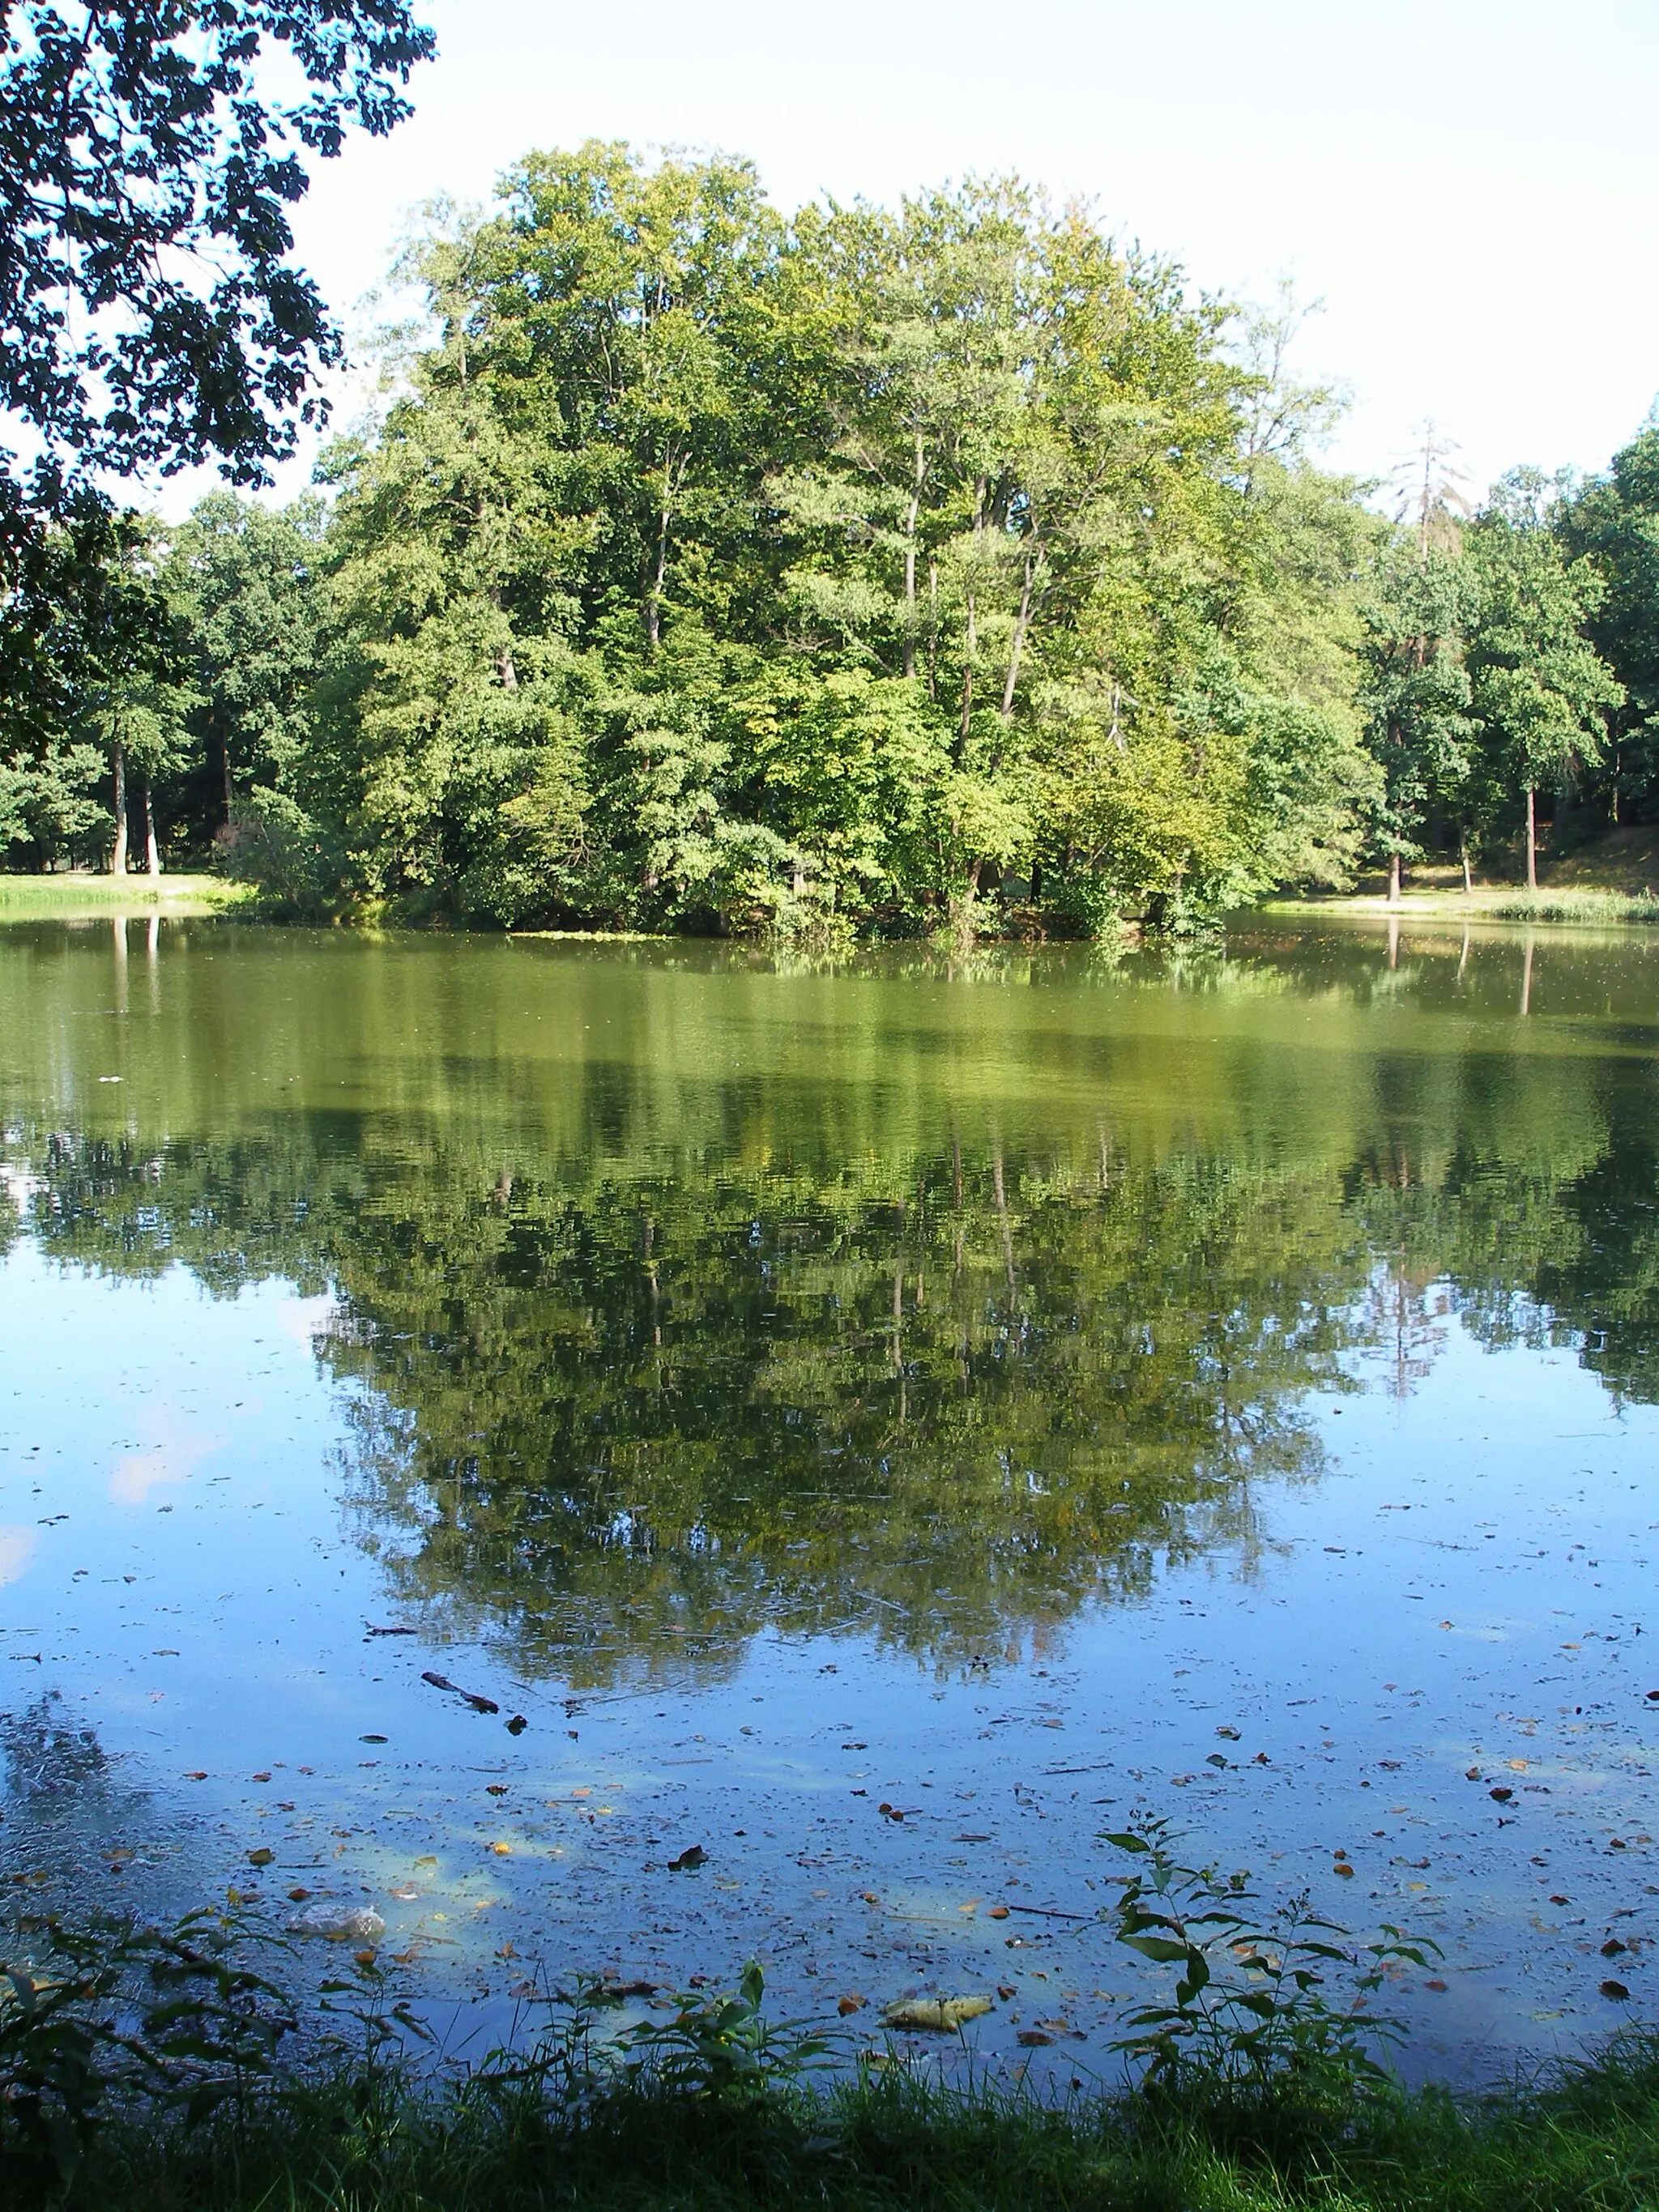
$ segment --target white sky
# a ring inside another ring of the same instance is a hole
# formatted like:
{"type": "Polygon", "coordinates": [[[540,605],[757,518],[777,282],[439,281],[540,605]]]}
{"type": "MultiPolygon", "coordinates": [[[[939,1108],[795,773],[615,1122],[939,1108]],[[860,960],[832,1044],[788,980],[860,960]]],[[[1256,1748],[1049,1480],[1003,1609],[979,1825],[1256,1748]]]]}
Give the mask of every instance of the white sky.
{"type": "Polygon", "coordinates": [[[963,173],[1014,168],[1060,193],[1088,196],[1109,228],[1181,260],[1195,285],[1265,298],[1281,271],[1326,307],[1300,341],[1299,370],[1346,379],[1356,404],[1330,458],[1368,475],[1385,474],[1429,415],[1457,441],[1474,489],[1518,462],[1596,469],[1634,432],[1659,389],[1659,173],[1656,165],[1659,0],[634,0],[625,8],[546,4],[546,0],[427,0],[441,56],[414,80],[416,117],[390,138],[319,166],[298,224],[301,258],[343,313],[381,281],[391,243],[414,204],[437,192],[486,200],[500,168],[527,149],[608,136],[749,155],[775,201],[787,209],[820,191],[884,199],[963,173]]]}

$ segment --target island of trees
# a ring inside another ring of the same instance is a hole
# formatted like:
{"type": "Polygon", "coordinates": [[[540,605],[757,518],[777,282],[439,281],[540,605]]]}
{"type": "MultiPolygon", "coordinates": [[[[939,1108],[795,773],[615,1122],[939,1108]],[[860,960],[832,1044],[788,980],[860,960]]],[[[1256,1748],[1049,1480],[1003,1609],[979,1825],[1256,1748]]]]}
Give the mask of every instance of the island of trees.
{"type": "Polygon", "coordinates": [[[784,938],[1023,928],[1085,934],[1130,916],[1179,927],[1284,886],[1343,886],[1361,869],[1504,854],[1532,874],[1539,837],[1659,813],[1659,425],[1643,428],[1604,476],[1579,483],[1519,469],[1471,506],[1431,437],[1392,522],[1370,487],[1319,465],[1336,398],[1285,373],[1292,312],[1239,313],[1018,181],[971,182],[901,204],[774,210],[748,164],[592,144],[519,162],[486,216],[435,216],[406,260],[432,311],[390,362],[379,419],[327,449],[319,490],[281,511],[231,489],[212,493],[182,525],[105,510],[94,532],[64,517],[25,674],[0,701],[0,860],[14,870],[215,863],[260,884],[272,909],[543,926],[774,931],[784,938]]]}

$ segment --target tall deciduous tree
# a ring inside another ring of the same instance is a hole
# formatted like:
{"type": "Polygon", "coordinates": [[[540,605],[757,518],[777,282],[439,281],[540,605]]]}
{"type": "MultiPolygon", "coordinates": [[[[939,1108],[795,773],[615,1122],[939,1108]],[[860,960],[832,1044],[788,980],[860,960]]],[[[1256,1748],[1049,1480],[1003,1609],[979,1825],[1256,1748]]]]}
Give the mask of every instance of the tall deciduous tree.
{"type": "Polygon", "coordinates": [[[1389,862],[1390,901],[1401,897],[1402,862],[1421,857],[1425,825],[1433,812],[1444,809],[1459,823],[1465,868],[1479,814],[1471,681],[1464,659],[1464,640],[1479,609],[1480,580],[1477,567],[1413,524],[1389,548],[1376,565],[1364,605],[1364,674],[1361,694],[1370,748],[1383,774],[1374,815],[1373,842],[1389,862]]]}
{"type": "Polygon", "coordinates": [[[1586,634],[1624,688],[1624,700],[1613,712],[1603,784],[1613,822],[1632,811],[1650,817],[1659,804],[1659,422],[1650,419],[1636,438],[1615,456],[1609,474],[1585,483],[1558,512],[1558,527],[1571,556],[1588,560],[1602,585],[1601,599],[1586,617],[1586,634]]]}
{"type": "Polygon", "coordinates": [[[1571,559],[1556,532],[1550,487],[1536,471],[1519,470],[1503,479],[1468,532],[1468,556],[1480,582],[1480,615],[1466,650],[1475,712],[1484,728],[1488,751],[1511,789],[1523,794],[1528,884],[1536,887],[1536,793],[1541,784],[1561,781],[1579,765],[1601,757],[1608,715],[1623,701],[1624,690],[1583,632],[1600,603],[1605,586],[1588,561],[1571,559]]]}

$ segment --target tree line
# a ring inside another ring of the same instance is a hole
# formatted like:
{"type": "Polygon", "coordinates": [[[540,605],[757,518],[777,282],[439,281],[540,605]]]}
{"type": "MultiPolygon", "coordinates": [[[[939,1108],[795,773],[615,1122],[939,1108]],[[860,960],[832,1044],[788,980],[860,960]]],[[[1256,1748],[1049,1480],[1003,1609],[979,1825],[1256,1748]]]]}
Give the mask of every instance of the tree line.
{"type": "Polygon", "coordinates": [[[769,930],[787,939],[1027,927],[1086,934],[1128,915],[1179,927],[1285,885],[1343,885],[1360,867],[1523,847],[1532,874],[1539,824],[1640,819],[1659,807],[1659,426],[1586,483],[1515,471],[1471,511],[1431,443],[1407,514],[1390,524],[1360,483],[1318,465],[1334,397],[1285,373],[1289,310],[1241,315],[1018,180],[974,181],[900,204],[774,210],[749,164],[590,145],[520,161],[488,216],[435,215],[404,264],[431,307],[378,421],[328,449],[321,489],[282,512],[221,490],[177,526],[129,514],[58,568],[23,684],[0,698],[0,853],[12,868],[216,862],[260,884],[273,909],[610,927],[769,930]]]}

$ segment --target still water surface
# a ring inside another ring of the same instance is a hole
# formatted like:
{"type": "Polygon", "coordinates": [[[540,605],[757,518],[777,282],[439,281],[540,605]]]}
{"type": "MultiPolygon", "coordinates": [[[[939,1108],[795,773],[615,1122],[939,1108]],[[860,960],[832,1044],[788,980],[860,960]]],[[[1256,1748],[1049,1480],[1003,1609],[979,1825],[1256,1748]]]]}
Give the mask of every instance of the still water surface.
{"type": "Polygon", "coordinates": [[[14,1893],[182,1906],[234,1886],[285,1914],[289,1891],[381,1914],[397,1978],[459,2044],[499,2035],[523,1989],[587,1971],[676,1987],[761,1956],[780,2012],[1001,1987],[979,2049],[1103,2073],[1115,2022],[1146,1983],[1096,1917],[1122,1863],[1097,1838],[1142,1809],[1177,1818],[1198,1855],[1298,1887],[1354,1926],[1395,1920],[1444,1946],[1443,1966],[1394,1990],[1420,2069],[1479,2070],[1653,2014],[1659,1664],[1659,943],[1255,926],[1206,958],[992,951],[964,964],[915,954],[827,974],[716,947],[306,936],[192,921],[0,930],[0,1700],[7,1761],[0,1864],[14,1893]]]}

